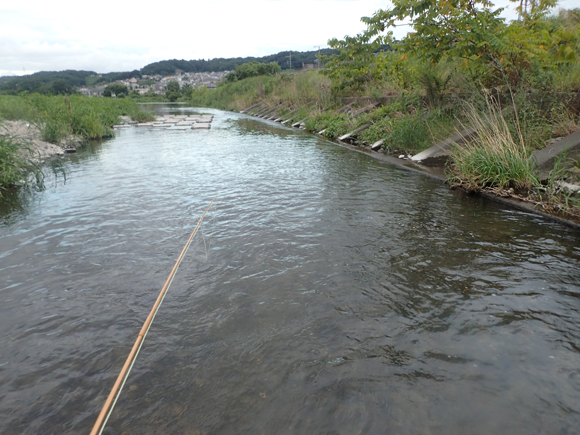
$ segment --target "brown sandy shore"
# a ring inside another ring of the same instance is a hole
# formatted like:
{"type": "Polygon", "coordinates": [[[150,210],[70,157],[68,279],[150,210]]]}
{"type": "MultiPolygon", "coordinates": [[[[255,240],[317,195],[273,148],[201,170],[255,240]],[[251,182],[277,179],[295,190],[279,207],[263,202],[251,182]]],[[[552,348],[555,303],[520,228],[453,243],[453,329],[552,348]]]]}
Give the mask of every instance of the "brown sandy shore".
{"type": "Polygon", "coordinates": [[[4,121],[0,123],[0,135],[9,137],[17,140],[24,144],[23,151],[23,157],[31,159],[34,163],[38,164],[46,161],[52,158],[64,156],[67,153],[75,152],[77,148],[85,142],[82,137],[70,135],[58,144],[53,144],[42,140],[41,132],[38,126],[26,121],[4,121]]]}

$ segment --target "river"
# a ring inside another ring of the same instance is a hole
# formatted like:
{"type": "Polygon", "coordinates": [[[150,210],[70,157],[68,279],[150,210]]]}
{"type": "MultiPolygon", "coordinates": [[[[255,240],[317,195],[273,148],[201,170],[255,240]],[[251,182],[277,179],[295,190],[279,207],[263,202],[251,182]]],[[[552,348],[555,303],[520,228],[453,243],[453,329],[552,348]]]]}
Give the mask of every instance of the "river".
{"type": "MultiPolygon", "coordinates": [[[[88,434],[152,305],[203,210],[216,198],[168,293],[104,433],[113,434],[573,434],[580,425],[580,233],[559,224],[484,199],[455,192],[437,182],[303,132],[232,113],[204,109],[215,116],[211,131],[124,129],[113,139],[89,146],[67,160],[66,177],[48,177],[45,191],[22,195],[0,209],[0,434],[88,434]]],[[[158,108],[187,114],[196,108],[158,108]]]]}

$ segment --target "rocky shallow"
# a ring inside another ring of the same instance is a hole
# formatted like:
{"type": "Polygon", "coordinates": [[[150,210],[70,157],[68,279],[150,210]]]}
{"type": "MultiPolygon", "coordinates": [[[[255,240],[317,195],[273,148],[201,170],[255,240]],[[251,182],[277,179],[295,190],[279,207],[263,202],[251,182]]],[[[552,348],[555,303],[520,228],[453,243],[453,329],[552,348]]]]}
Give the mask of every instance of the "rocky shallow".
{"type": "Polygon", "coordinates": [[[165,128],[183,130],[190,130],[188,129],[199,130],[210,129],[213,118],[213,115],[196,115],[198,114],[182,115],[166,114],[166,115],[159,117],[153,122],[138,123],[133,121],[127,117],[120,117],[122,124],[116,125],[115,124],[114,129],[127,128],[131,126],[153,128],[165,128]]]}

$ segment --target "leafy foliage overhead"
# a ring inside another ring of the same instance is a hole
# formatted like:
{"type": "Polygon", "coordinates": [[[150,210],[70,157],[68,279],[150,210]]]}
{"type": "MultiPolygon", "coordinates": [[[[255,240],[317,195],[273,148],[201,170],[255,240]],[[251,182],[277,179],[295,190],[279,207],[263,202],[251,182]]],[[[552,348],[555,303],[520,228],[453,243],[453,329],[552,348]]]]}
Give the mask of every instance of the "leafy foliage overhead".
{"type": "Polygon", "coordinates": [[[365,31],[353,37],[347,37],[343,40],[333,39],[328,42],[331,47],[340,50],[340,54],[328,58],[328,74],[335,82],[357,87],[368,82],[384,73],[386,68],[390,72],[412,57],[434,66],[442,62],[453,62],[467,69],[485,86],[518,85],[532,68],[547,69],[554,68],[563,63],[575,62],[578,54],[578,34],[574,37],[573,32],[579,28],[572,25],[572,31],[548,18],[549,10],[557,4],[557,0],[528,0],[524,3],[517,0],[510,0],[518,3],[519,20],[508,23],[500,15],[503,9],[497,8],[488,0],[392,0],[393,8],[377,11],[373,16],[360,18],[367,27],[365,31]],[[399,23],[411,24],[410,31],[402,41],[394,41],[392,30],[399,23]],[[392,45],[396,54],[383,52],[376,55],[377,46],[387,43],[392,45]]]}

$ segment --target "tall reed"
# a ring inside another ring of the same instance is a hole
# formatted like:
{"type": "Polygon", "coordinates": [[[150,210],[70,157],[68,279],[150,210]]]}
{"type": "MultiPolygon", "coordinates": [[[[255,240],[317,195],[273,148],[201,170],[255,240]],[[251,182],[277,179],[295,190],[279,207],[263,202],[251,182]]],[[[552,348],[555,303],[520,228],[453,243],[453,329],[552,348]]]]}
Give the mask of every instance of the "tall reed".
{"type": "Polygon", "coordinates": [[[470,190],[478,191],[485,188],[492,187],[503,189],[512,188],[520,192],[525,191],[539,184],[536,172],[535,163],[528,157],[521,132],[517,128],[515,140],[512,135],[508,124],[502,114],[499,105],[491,100],[487,100],[486,108],[480,112],[472,105],[468,105],[465,112],[468,124],[477,131],[475,138],[466,145],[456,146],[451,155],[452,162],[449,173],[450,181],[461,185],[470,190]]]}
{"type": "Polygon", "coordinates": [[[0,197],[3,197],[2,192],[14,187],[29,185],[42,185],[43,176],[40,168],[32,162],[32,151],[27,145],[15,139],[5,136],[0,136],[0,197]]]}

